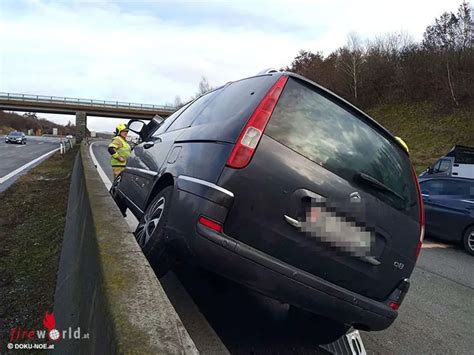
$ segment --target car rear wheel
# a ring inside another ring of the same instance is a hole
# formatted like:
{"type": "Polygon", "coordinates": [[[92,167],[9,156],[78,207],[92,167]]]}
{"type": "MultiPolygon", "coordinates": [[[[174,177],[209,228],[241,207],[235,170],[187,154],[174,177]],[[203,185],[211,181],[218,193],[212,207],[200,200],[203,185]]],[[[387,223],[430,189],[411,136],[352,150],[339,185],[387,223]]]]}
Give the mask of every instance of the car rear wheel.
{"type": "Polygon", "coordinates": [[[462,240],[463,246],[467,253],[471,254],[469,255],[474,255],[474,226],[470,226],[465,232],[462,240]]]}
{"type": "Polygon", "coordinates": [[[165,228],[168,218],[173,186],[169,186],[159,192],[147,208],[134,233],[136,239],[155,272],[158,277],[162,277],[171,269],[174,264],[174,259],[166,246],[166,241],[165,228]]]}

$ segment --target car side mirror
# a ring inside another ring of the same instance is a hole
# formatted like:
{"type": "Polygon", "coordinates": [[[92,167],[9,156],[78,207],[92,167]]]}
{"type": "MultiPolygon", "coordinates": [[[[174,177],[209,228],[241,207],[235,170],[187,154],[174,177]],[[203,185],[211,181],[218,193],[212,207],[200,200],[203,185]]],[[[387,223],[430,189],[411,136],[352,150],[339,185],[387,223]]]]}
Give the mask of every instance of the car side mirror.
{"type": "Polygon", "coordinates": [[[433,170],[434,172],[433,167],[429,166],[427,169],[427,171],[429,174],[433,174],[433,170]]]}
{"type": "Polygon", "coordinates": [[[127,126],[129,130],[135,133],[140,134],[140,133],[145,125],[145,123],[139,120],[130,120],[127,126]]]}

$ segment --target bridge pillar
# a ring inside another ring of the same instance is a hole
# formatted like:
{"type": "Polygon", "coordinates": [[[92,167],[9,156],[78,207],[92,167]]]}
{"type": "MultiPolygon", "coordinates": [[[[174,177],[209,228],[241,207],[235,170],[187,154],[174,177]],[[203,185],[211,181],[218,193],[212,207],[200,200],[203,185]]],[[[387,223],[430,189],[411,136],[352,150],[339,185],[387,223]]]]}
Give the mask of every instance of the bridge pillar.
{"type": "Polygon", "coordinates": [[[87,128],[86,129],[87,123],[87,116],[86,112],[76,112],[76,140],[78,143],[82,141],[86,136],[87,128]]]}

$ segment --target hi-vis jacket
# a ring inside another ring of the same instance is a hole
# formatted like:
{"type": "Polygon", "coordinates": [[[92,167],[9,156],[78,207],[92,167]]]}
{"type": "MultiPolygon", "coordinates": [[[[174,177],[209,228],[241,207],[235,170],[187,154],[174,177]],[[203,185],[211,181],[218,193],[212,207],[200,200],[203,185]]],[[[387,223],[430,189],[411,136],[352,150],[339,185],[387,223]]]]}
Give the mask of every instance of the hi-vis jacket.
{"type": "Polygon", "coordinates": [[[125,139],[120,136],[115,136],[109,146],[107,147],[115,149],[115,153],[111,155],[111,163],[112,167],[118,167],[125,166],[127,162],[128,157],[131,155],[131,149],[128,143],[125,139]],[[125,159],[123,163],[117,158],[122,157],[125,159]]]}

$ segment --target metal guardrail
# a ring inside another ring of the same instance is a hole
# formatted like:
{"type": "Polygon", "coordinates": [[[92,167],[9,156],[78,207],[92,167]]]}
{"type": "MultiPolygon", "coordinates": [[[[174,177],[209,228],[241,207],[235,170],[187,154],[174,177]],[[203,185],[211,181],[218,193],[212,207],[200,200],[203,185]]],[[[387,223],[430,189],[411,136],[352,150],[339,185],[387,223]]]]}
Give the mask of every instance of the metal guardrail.
{"type": "Polygon", "coordinates": [[[0,92],[0,99],[34,102],[57,103],[57,104],[66,103],[100,107],[119,108],[132,108],[155,111],[156,110],[168,110],[173,113],[176,109],[176,107],[169,105],[156,105],[146,104],[130,103],[119,101],[96,100],[54,96],[36,95],[0,92]]]}

